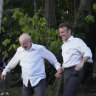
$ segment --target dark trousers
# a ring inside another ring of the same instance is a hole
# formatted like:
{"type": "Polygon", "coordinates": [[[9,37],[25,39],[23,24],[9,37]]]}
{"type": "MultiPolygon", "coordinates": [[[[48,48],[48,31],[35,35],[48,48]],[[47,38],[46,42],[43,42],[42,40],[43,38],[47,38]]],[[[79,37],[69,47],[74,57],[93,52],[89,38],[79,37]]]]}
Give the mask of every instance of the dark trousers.
{"type": "Polygon", "coordinates": [[[33,95],[35,91],[35,96],[45,96],[45,91],[46,83],[45,79],[41,79],[43,80],[40,80],[38,84],[36,86],[32,87],[31,86],[30,82],[28,83],[28,87],[27,87],[23,84],[22,92],[23,96],[33,96],[33,95]]]}
{"type": "Polygon", "coordinates": [[[65,67],[64,76],[64,96],[76,96],[76,94],[80,85],[81,81],[83,77],[83,69],[78,71],[75,70],[75,66],[74,68],[69,68],[68,71],[65,67]]]}

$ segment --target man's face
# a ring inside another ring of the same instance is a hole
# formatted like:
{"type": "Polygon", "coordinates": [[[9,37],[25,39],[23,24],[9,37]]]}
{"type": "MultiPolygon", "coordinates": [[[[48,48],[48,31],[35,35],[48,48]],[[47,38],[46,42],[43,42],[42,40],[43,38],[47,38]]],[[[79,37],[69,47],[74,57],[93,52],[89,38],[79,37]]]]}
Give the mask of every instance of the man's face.
{"type": "Polygon", "coordinates": [[[64,28],[59,28],[60,36],[62,37],[63,41],[67,41],[68,39],[71,35],[71,30],[69,29],[66,28],[68,27],[62,27],[64,28]]]}
{"type": "Polygon", "coordinates": [[[26,50],[30,49],[31,45],[32,45],[32,41],[30,40],[25,40],[23,39],[19,41],[22,48],[24,48],[26,50]]]}

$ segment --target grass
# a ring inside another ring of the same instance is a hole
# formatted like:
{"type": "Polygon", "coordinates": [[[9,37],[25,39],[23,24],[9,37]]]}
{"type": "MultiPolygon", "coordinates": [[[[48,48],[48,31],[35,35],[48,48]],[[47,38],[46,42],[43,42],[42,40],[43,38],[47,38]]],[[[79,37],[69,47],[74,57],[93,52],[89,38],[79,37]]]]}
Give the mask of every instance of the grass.
{"type": "Polygon", "coordinates": [[[22,96],[22,88],[10,88],[9,93],[10,91],[10,96],[22,96]]]}
{"type": "MultiPolygon", "coordinates": [[[[9,96],[22,96],[22,92],[21,88],[10,88],[9,91],[9,96]]],[[[2,95],[5,96],[7,95],[2,95]]]]}

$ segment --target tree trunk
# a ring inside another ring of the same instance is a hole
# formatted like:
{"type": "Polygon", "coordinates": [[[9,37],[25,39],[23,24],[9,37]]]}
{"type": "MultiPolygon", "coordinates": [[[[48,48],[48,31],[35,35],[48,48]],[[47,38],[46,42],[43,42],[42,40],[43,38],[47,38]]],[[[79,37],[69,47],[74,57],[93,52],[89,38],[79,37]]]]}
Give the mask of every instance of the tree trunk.
{"type": "Polygon", "coordinates": [[[79,12],[81,10],[83,10],[89,13],[91,13],[91,3],[90,2],[92,1],[88,0],[74,0],[74,15],[75,19],[78,18],[79,12]]]}
{"type": "MultiPolygon", "coordinates": [[[[92,1],[90,0],[74,0],[74,19],[75,17],[74,23],[77,24],[78,18],[79,16],[79,18],[83,18],[82,24],[83,23],[85,23],[83,27],[82,25],[84,36],[85,34],[85,40],[87,44],[92,50],[93,52],[94,48],[93,50],[94,40],[94,32],[93,34],[92,29],[93,25],[89,23],[86,22],[85,19],[87,15],[92,14],[92,7],[91,9],[92,5],[92,1]],[[78,15],[83,15],[81,17],[78,15]]],[[[81,22],[80,20],[79,22],[81,22]]]]}
{"type": "Polygon", "coordinates": [[[0,0],[0,33],[1,31],[1,24],[2,20],[3,8],[3,0],[0,0]]]}
{"type": "Polygon", "coordinates": [[[42,5],[42,2],[44,1],[41,0],[33,0],[34,2],[34,15],[38,10],[38,8],[39,10],[42,5]]]}
{"type": "Polygon", "coordinates": [[[57,27],[56,24],[57,26],[56,17],[56,12],[55,14],[56,10],[55,5],[55,0],[45,0],[45,16],[47,20],[48,26],[48,28],[56,28],[57,27]]]}
{"type": "MultiPolygon", "coordinates": [[[[86,16],[89,15],[91,13],[91,1],[90,0],[74,0],[74,17],[75,19],[74,20],[75,25],[77,25],[77,22],[79,22],[80,23],[81,22],[81,25],[83,30],[82,30],[83,32],[82,32],[85,36],[86,39],[85,40],[86,40],[86,42],[88,42],[89,43],[89,36],[90,36],[90,38],[92,38],[92,34],[90,34],[90,25],[85,21],[86,16]],[[79,20],[82,19],[83,21],[82,22],[79,20]],[[83,26],[82,23],[85,25],[83,26]],[[85,23],[85,24],[84,23],[85,23]],[[90,35],[89,34],[90,34],[90,35]]],[[[92,42],[92,41],[91,41],[92,42]]],[[[90,45],[90,44],[89,45],[90,45]]]]}

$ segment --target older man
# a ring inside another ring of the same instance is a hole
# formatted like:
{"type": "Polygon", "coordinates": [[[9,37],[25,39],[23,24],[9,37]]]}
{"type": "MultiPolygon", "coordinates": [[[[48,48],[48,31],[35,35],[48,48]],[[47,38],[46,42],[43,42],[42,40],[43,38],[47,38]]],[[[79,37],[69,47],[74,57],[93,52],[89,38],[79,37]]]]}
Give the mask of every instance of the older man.
{"type": "Polygon", "coordinates": [[[84,41],[79,38],[76,38],[72,36],[72,32],[71,30],[72,28],[70,24],[66,23],[63,23],[59,25],[59,29],[60,35],[61,36],[64,43],[62,46],[62,50],[63,62],[63,67],[62,65],[64,72],[64,96],[76,96],[77,90],[79,86],[83,76],[83,72],[82,68],[83,68],[85,62],[92,62],[92,54],[90,49],[84,42],[84,41]]]}
{"type": "MultiPolygon", "coordinates": [[[[45,96],[45,90],[46,80],[45,82],[46,75],[45,70],[44,59],[46,59],[56,68],[57,72],[57,74],[62,72],[62,70],[59,63],[55,57],[52,52],[48,51],[45,47],[41,45],[33,44],[31,38],[28,34],[25,33],[23,34],[19,37],[19,40],[21,47],[18,48],[17,51],[14,56],[8,64],[5,69],[2,73],[1,78],[4,79],[5,79],[6,73],[8,72],[15,67],[18,63],[20,60],[20,64],[22,71],[23,86],[22,90],[23,96],[33,96],[34,90],[36,95],[37,96],[45,96]]],[[[59,76],[57,75],[56,75],[57,77],[59,76]]]]}

